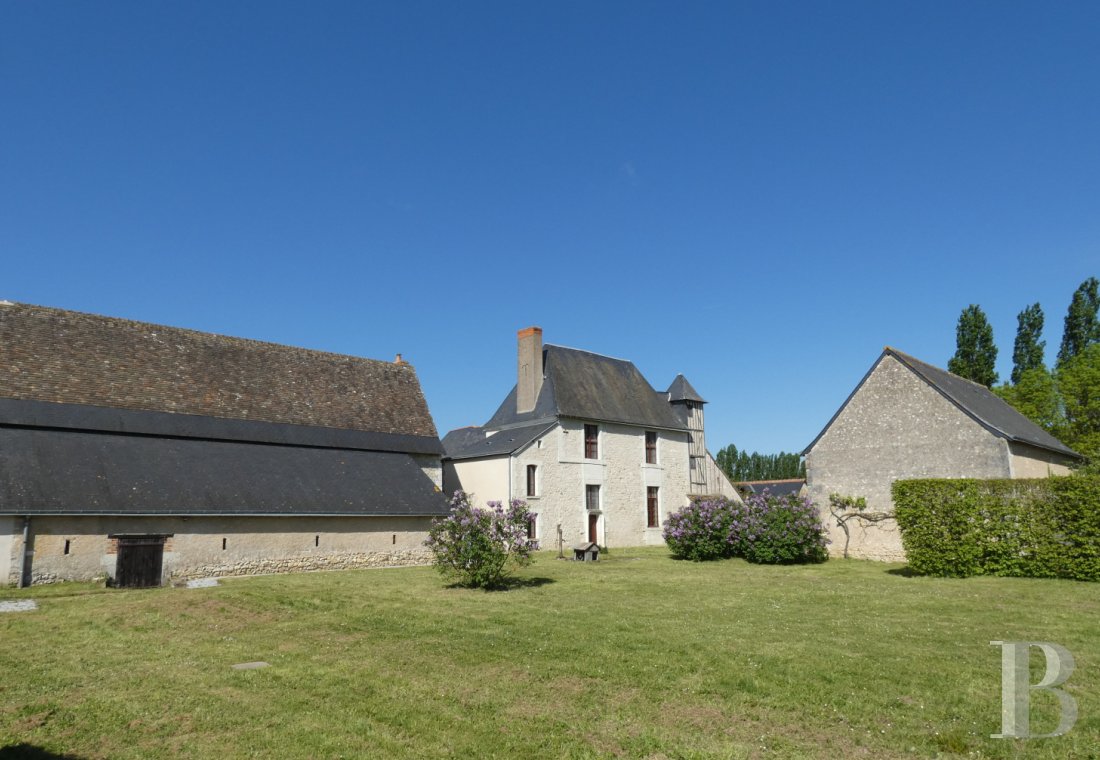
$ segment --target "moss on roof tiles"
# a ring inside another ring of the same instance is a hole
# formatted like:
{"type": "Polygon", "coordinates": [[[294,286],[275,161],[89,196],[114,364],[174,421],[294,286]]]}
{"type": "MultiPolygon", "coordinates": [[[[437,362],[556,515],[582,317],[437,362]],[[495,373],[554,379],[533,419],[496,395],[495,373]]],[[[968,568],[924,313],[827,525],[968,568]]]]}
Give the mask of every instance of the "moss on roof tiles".
{"type": "Polygon", "coordinates": [[[438,436],[415,372],[412,366],[33,305],[0,305],[0,397],[134,409],[433,437],[438,436]]]}

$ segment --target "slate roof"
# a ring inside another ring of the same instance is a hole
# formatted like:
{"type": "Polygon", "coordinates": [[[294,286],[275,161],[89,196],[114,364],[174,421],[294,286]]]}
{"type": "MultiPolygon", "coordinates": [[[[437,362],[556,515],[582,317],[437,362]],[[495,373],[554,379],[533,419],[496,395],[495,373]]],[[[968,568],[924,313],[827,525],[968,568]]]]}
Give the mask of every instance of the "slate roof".
{"type": "Polygon", "coordinates": [[[473,446],[486,439],[484,428],[477,426],[468,426],[449,431],[441,440],[445,456],[452,457],[469,446],[473,446]]]}
{"type": "Polygon", "coordinates": [[[0,398],[19,399],[345,429],[436,438],[438,434],[412,366],[38,306],[0,303],[0,398]]]}
{"type": "Polygon", "coordinates": [[[462,428],[449,432],[442,441],[446,458],[454,459],[466,459],[512,453],[525,446],[552,427],[554,421],[544,421],[539,423],[498,431],[487,437],[483,427],[472,427],[462,428]]]}
{"type": "Polygon", "coordinates": [[[886,347],[871,369],[826,426],[803,452],[809,452],[882,360],[887,356],[891,356],[909,369],[958,408],[992,433],[1000,437],[1051,451],[1073,458],[1082,459],[1081,455],[1066,446],[982,385],[968,380],[926,363],[890,347],[886,347]]]}
{"type": "Polygon", "coordinates": [[[678,374],[667,390],[668,398],[669,402],[686,401],[693,401],[703,403],[707,403],[689,383],[683,374],[678,374]]]}
{"type": "Polygon", "coordinates": [[[443,515],[448,511],[447,503],[411,455],[403,453],[260,444],[92,432],[0,427],[0,514],[160,515],[397,516],[443,515]]]}
{"type": "Polygon", "coordinates": [[[805,484],[805,479],[782,479],[780,480],[744,481],[731,483],[736,488],[745,490],[755,494],[762,494],[766,489],[771,496],[785,496],[791,494],[797,495],[805,484]]]}
{"type": "Polygon", "coordinates": [[[632,362],[585,351],[547,344],[544,348],[544,381],[533,411],[522,414],[516,414],[516,390],[515,386],[485,427],[491,429],[523,426],[564,417],[629,424],[664,429],[684,430],[686,426],[674,413],[667,400],[666,394],[655,391],[632,362]]]}
{"type": "Polygon", "coordinates": [[[165,515],[292,515],[417,516],[446,514],[447,505],[417,455],[437,460],[442,449],[414,371],[408,366],[42,307],[0,302],[0,514],[165,515]]]}
{"type": "Polygon", "coordinates": [[[1066,446],[984,386],[923,362],[889,347],[884,351],[900,361],[986,428],[1003,437],[1078,458],[1079,454],[1066,446]]]}
{"type": "Polygon", "coordinates": [[[0,426],[36,427],[45,429],[93,431],[148,436],[162,436],[286,445],[292,445],[374,451],[392,451],[415,454],[438,455],[443,451],[439,439],[432,437],[288,424],[114,408],[98,406],[0,398],[0,426]]]}

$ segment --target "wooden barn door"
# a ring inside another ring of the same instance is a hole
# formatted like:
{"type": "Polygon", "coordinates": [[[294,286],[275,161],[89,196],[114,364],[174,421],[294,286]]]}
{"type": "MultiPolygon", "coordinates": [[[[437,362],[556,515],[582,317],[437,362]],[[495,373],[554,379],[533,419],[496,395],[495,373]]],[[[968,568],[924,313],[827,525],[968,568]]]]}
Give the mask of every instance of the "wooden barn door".
{"type": "Polygon", "coordinates": [[[160,586],[161,582],[165,536],[118,537],[118,549],[115,582],[116,586],[126,588],[142,588],[160,586]]]}

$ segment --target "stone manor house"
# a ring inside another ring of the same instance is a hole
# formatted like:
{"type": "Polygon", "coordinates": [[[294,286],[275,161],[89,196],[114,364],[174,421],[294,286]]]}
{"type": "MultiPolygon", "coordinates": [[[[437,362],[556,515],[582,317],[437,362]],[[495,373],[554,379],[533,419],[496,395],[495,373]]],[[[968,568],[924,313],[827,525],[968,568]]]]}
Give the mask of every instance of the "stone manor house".
{"type": "Polygon", "coordinates": [[[541,328],[531,327],[518,332],[517,384],[485,425],[454,430],[444,436],[443,483],[447,494],[459,489],[471,494],[476,505],[522,497],[535,516],[529,532],[545,550],[591,542],[607,547],[663,544],[661,525],[668,515],[686,505],[690,496],[718,495],[741,499],[706,449],[704,426],[704,400],[681,374],[665,391],[655,391],[632,362],[556,345],[543,345],[541,328]]]}

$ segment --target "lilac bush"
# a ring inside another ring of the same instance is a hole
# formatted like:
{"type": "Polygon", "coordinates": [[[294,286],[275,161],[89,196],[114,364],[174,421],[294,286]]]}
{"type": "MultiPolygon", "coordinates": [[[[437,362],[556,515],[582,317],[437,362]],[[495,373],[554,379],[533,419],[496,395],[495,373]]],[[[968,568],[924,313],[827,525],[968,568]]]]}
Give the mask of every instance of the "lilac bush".
{"type": "Polygon", "coordinates": [[[742,557],[751,562],[764,563],[822,562],[827,558],[827,541],[822,523],[812,502],[794,495],[774,496],[766,492],[750,497],[743,503],[720,497],[695,500],[678,512],[670,515],[664,526],[663,536],[674,556],[695,561],[742,557]]]}
{"type": "Polygon", "coordinates": [[[724,535],[728,531],[729,513],[714,501],[694,501],[679,511],[669,515],[664,525],[662,534],[673,555],[679,558],[700,561],[716,559],[728,556],[724,541],[724,535]]]}
{"type": "Polygon", "coordinates": [[[750,562],[765,564],[815,563],[825,561],[828,557],[826,532],[818,511],[810,500],[792,493],[783,496],[770,494],[766,489],[762,494],[751,495],[745,502],[749,518],[746,528],[743,555],[750,562]]]}
{"type": "Polygon", "coordinates": [[[740,535],[735,523],[738,505],[723,497],[695,500],[678,512],[671,514],[664,524],[663,536],[674,556],[695,561],[711,560],[735,556],[740,548],[740,535]]]}
{"type": "Polygon", "coordinates": [[[433,552],[435,565],[444,576],[455,578],[462,585],[480,588],[499,587],[514,567],[530,564],[535,542],[528,539],[528,524],[531,518],[526,502],[519,499],[513,499],[506,510],[500,501],[487,502],[487,510],[472,506],[467,494],[457,490],[450,501],[450,512],[447,516],[434,520],[425,544],[433,552]]]}

